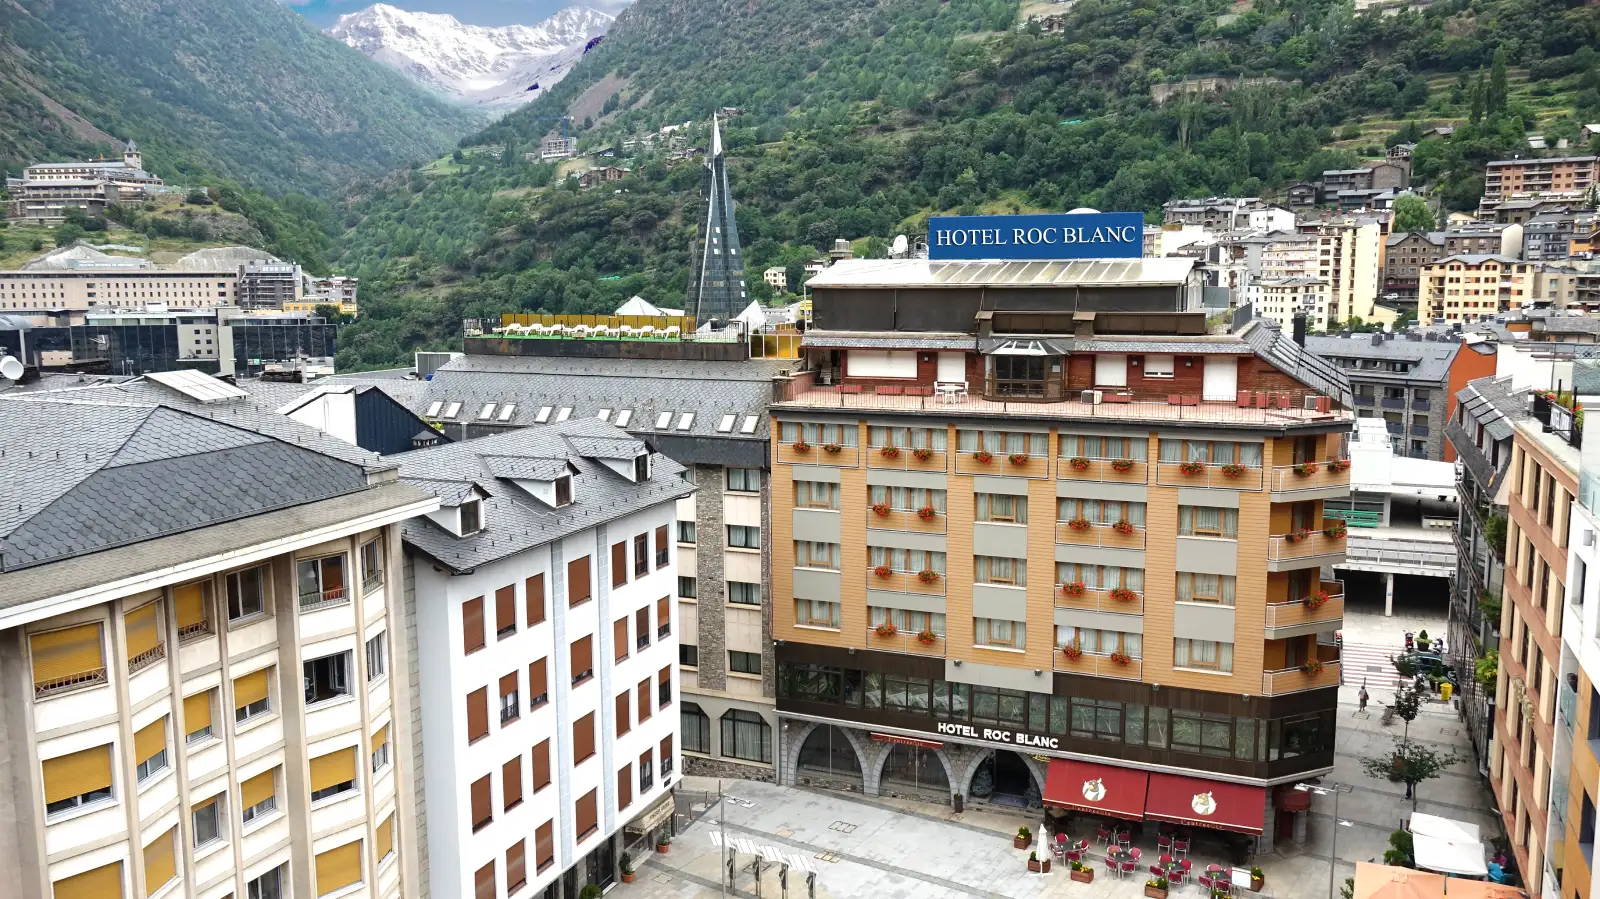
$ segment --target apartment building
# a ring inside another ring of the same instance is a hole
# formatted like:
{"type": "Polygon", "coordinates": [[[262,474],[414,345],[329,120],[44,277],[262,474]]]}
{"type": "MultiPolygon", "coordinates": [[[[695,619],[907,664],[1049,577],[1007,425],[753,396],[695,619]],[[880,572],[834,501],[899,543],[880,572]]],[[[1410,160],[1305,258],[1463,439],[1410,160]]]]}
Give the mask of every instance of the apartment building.
{"type": "Polygon", "coordinates": [[[138,311],[157,303],[178,307],[200,309],[232,304],[238,296],[238,272],[230,270],[198,271],[142,268],[108,269],[74,271],[56,270],[24,270],[0,271],[0,311],[22,315],[67,311],[84,312],[94,306],[138,311]]]}
{"type": "Polygon", "coordinates": [[[1258,837],[1264,847],[1293,832],[1305,794],[1277,787],[1332,769],[1342,590],[1320,572],[1345,557],[1336,527],[1323,532],[1322,502],[1350,492],[1344,445],[1352,422],[1348,378],[1259,321],[1231,334],[1207,334],[1190,286],[1192,259],[1065,261],[862,260],[835,266],[811,282],[816,326],[806,335],[806,364],[773,407],[773,591],[794,604],[775,612],[781,781],[965,801],[995,798],[1142,820],[1182,821],[1258,837]],[[814,375],[838,358],[841,383],[824,386],[814,375]]]}
{"type": "Polygon", "coordinates": [[[1274,322],[1284,331],[1292,329],[1294,317],[1302,314],[1306,316],[1309,328],[1322,332],[1340,323],[1330,321],[1328,282],[1320,278],[1295,276],[1283,278],[1264,278],[1253,284],[1251,292],[1254,299],[1257,315],[1274,322]]]}
{"type": "Polygon", "coordinates": [[[1400,232],[1390,234],[1384,239],[1385,247],[1383,267],[1383,290],[1385,294],[1394,294],[1400,299],[1413,301],[1417,298],[1420,275],[1423,267],[1436,261],[1444,255],[1445,232],[1400,232]]]}
{"type": "Polygon", "coordinates": [[[1378,294],[1382,233],[1377,220],[1359,219],[1346,222],[1304,225],[1299,233],[1278,235],[1262,252],[1262,283],[1297,278],[1317,278],[1324,282],[1319,307],[1326,306],[1324,330],[1342,325],[1354,316],[1371,321],[1378,294]]]}
{"type": "Polygon", "coordinates": [[[67,210],[76,208],[101,213],[111,204],[141,203],[163,185],[163,180],[142,168],[142,154],[132,140],[125,144],[122,158],[52,163],[35,163],[25,168],[22,178],[6,178],[6,190],[10,198],[8,216],[46,224],[55,224],[64,220],[67,210]]]}
{"type": "Polygon", "coordinates": [[[1424,267],[1419,290],[1418,318],[1431,324],[1466,322],[1532,304],[1535,298],[1531,281],[1532,265],[1509,256],[1494,254],[1465,254],[1444,257],[1424,267]]]}
{"type": "Polygon", "coordinates": [[[678,636],[676,624],[676,503],[693,492],[680,466],[610,423],[587,418],[398,454],[401,480],[438,495],[440,508],[405,525],[407,639],[414,645],[415,751],[420,763],[414,828],[422,885],[416,896],[493,898],[520,895],[575,899],[584,885],[614,883],[626,828],[638,824],[638,843],[653,849],[655,832],[671,816],[670,788],[679,769],[678,636]]]}
{"type": "Polygon", "coordinates": [[[679,501],[674,531],[683,730],[682,754],[688,774],[769,780],[773,777],[772,734],[778,723],[774,706],[775,668],[770,626],[772,603],[768,411],[780,372],[796,367],[796,359],[752,359],[743,343],[650,340],[510,339],[484,336],[464,339],[466,354],[435,370],[416,409],[452,437],[494,435],[513,429],[587,418],[610,422],[683,466],[698,492],[679,501]],[[732,722],[758,738],[735,740],[732,722]]]}
{"type": "Polygon", "coordinates": [[[1583,192],[1596,182],[1597,171],[1600,167],[1600,156],[1571,156],[1490,161],[1486,166],[1484,190],[1484,198],[1492,200],[1519,194],[1541,194],[1553,192],[1583,192]]]}
{"type": "Polygon", "coordinates": [[[389,592],[402,573],[398,523],[438,507],[435,497],[396,481],[394,468],[375,456],[281,418],[237,407],[220,416],[216,405],[234,399],[228,385],[197,375],[182,402],[162,402],[149,392],[22,393],[0,401],[1,467],[12,491],[0,564],[0,711],[6,749],[1,755],[0,862],[7,872],[6,895],[21,899],[361,897],[396,899],[417,892],[404,825],[410,816],[409,697],[391,671],[407,671],[406,647],[390,635],[396,616],[389,592]]]}

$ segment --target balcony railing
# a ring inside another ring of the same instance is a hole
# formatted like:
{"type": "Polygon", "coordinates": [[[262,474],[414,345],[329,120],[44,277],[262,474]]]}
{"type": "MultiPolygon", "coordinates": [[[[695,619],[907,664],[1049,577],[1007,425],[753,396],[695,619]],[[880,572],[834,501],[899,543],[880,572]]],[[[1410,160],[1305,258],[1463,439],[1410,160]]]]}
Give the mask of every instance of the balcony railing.
{"type": "Polygon", "coordinates": [[[1577,712],[1577,696],[1575,691],[1563,681],[1558,688],[1557,705],[1560,720],[1570,738],[1575,727],[1577,712]]]}
{"type": "Polygon", "coordinates": [[[35,683],[35,697],[39,698],[84,687],[107,684],[107,670],[103,667],[98,667],[35,683]]]}
{"type": "Polygon", "coordinates": [[[1275,562],[1283,562],[1329,555],[1343,555],[1346,551],[1346,537],[1328,537],[1323,530],[1310,530],[1302,539],[1291,539],[1290,535],[1269,536],[1268,561],[1275,562]]]}
{"type": "Polygon", "coordinates": [[[1416,411],[1431,411],[1431,399],[1413,398],[1411,404],[1411,408],[1416,411]]]}
{"type": "Polygon", "coordinates": [[[1297,600],[1266,605],[1265,628],[1282,628],[1310,624],[1325,624],[1332,625],[1340,621],[1344,615],[1345,604],[1342,584],[1335,582],[1323,582],[1321,588],[1330,598],[1315,609],[1303,600],[1297,600]]]}
{"type": "Polygon", "coordinates": [[[214,633],[214,626],[208,619],[202,621],[180,626],[177,630],[180,644],[192,641],[214,633]]]}
{"type": "Polygon", "coordinates": [[[1381,407],[1387,409],[1403,409],[1405,406],[1405,399],[1402,397],[1384,397],[1381,401],[1381,407]]]}
{"type": "Polygon", "coordinates": [[[1147,483],[1149,464],[1144,460],[1121,460],[1085,457],[1061,457],[1056,464],[1059,479],[1119,482],[1124,483],[1147,483]],[[1073,458],[1087,459],[1087,467],[1080,468],[1073,464],[1073,458]]]}
{"type": "Polygon", "coordinates": [[[299,606],[301,611],[306,612],[319,610],[344,604],[350,601],[348,590],[344,586],[318,592],[300,593],[299,606]]]}
{"type": "Polygon", "coordinates": [[[155,646],[129,659],[128,664],[130,674],[139,672],[165,657],[165,643],[157,643],[155,646]]]}
{"type": "Polygon", "coordinates": [[[874,570],[868,569],[866,584],[868,589],[903,593],[926,595],[945,595],[945,576],[940,574],[930,581],[924,581],[919,572],[907,572],[892,570],[885,576],[881,576],[874,570]]]}
{"type": "Polygon", "coordinates": [[[918,458],[918,449],[913,447],[894,447],[891,455],[884,455],[885,446],[868,446],[866,458],[869,468],[923,471],[946,471],[949,457],[944,450],[923,449],[926,458],[918,458]]]}
{"type": "Polygon", "coordinates": [[[1083,650],[1077,659],[1070,659],[1059,647],[1053,654],[1055,671],[1067,672],[1090,676],[1102,677],[1136,681],[1142,679],[1142,659],[1128,659],[1122,662],[1114,661],[1109,653],[1094,653],[1083,650]]]}
{"type": "Polygon", "coordinates": [[[1346,459],[1336,460],[1325,460],[1274,467],[1270,474],[1270,491],[1276,493],[1343,487],[1348,488],[1350,482],[1349,463],[1346,459]],[[1340,471],[1330,471],[1330,462],[1338,461],[1344,468],[1340,471]]]}
{"type": "Polygon", "coordinates": [[[1376,397],[1357,394],[1354,398],[1355,405],[1358,407],[1373,407],[1376,402],[1376,397]]]}
{"type": "Polygon", "coordinates": [[[1064,589],[1064,585],[1058,583],[1055,588],[1054,604],[1056,608],[1109,612],[1136,615],[1144,614],[1144,599],[1142,593],[1133,593],[1131,598],[1119,599],[1113,597],[1109,589],[1084,589],[1081,594],[1069,594],[1064,589]]]}
{"type": "Polygon", "coordinates": [[[1258,467],[1243,467],[1243,471],[1237,471],[1228,465],[1219,463],[1196,463],[1202,466],[1199,471],[1186,472],[1182,469],[1185,463],[1171,462],[1160,462],[1157,467],[1157,484],[1168,486],[1217,487],[1250,490],[1261,490],[1263,479],[1263,470],[1258,467]]]}
{"type": "Polygon", "coordinates": [[[866,630],[866,648],[877,651],[883,651],[943,658],[946,654],[946,639],[944,635],[932,635],[932,641],[925,643],[918,633],[899,631],[881,636],[874,627],[866,630]]]}
{"type": "Polygon", "coordinates": [[[1262,694],[1268,696],[1276,696],[1339,685],[1341,663],[1335,660],[1323,662],[1321,671],[1315,674],[1309,673],[1301,667],[1290,668],[1263,672],[1262,694]]]}
{"type": "Polygon", "coordinates": [[[1535,392],[1533,396],[1533,417],[1538,420],[1545,432],[1553,434],[1575,449],[1581,449],[1582,441],[1582,429],[1578,423],[1574,412],[1550,396],[1535,392]]]}
{"type": "Polygon", "coordinates": [[[1146,534],[1144,527],[1133,527],[1125,533],[1116,529],[1113,524],[1096,523],[1090,522],[1087,528],[1080,529],[1073,526],[1071,522],[1058,521],[1056,525],[1055,543],[1062,544],[1089,545],[1120,548],[1141,549],[1145,548],[1146,534]]]}
{"type": "Polygon", "coordinates": [[[371,592],[383,586],[384,580],[382,570],[367,573],[363,581],[363,594],[371,592]]]}
{"type": "Polygon", "coordinates": [[[929,518],[923,519],[918,510],[890,509],[882,515],[868,507],[866,520],[868,528],[940,534],[946,533],[947,515],[943,512],[934,512],[929,518]]]}

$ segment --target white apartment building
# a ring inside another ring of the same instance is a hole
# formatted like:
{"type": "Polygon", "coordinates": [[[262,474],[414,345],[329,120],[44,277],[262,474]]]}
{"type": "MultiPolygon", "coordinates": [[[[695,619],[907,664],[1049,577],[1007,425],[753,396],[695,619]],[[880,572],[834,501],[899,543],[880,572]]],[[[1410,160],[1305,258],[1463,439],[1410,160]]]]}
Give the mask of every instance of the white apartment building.
{"type": "Polygon", "coordinates": [[[1286,333],[1292,331],[1294,315],[1298,312],[1306,312],[1308,329],[1327,332],[1330,328],[1327,282],[1317,277],[1290,277],[1278,279],[1264,279],[1256,283],[1255,309],[1258,316],[1277,322],[1286,333]]]}
{"type": "Polygon", "coordinates": [[[412,678],[419,720],[416,745],[421,771],[414,828],[420,850],[420,897],[491,899],[514,896],[574,899],[585,884],[611,885],[625,844],[648,848],[671,815],[670,789],[680,768],[676,541],[673,537],[677,501],[694,491],[679,465],[613,425],[588,417],[394,455],[404,480],[439,495],[441,508],[406,525],[407,617],[417,663],[412,678]]]}
{"type": "Polygon", "coordinates": [[[1353,315],[1369,321],[1373,318],[1381,272],[1380,246],[1383,238],[1378,222],[1364,219],[1347,223],[1321,225],[1314,231],[1277,235],[1262,251],[1262,278],[1263,282],[1305,278],[1322,279],[1326,323],[1322,329],[1347,323],[1353,315]]]}
{"type": "Polygon", "coordinates": [[[401,579],[399,522],[437,508],[434,496],[399,482],[378,457],[252,406],[218,411],[240,392],[198,374],[182,404],[151,401],[151,394],[16,393],[0,400],[0,481],[20,486],[0,522],[0,707],[0,860],[7,899],[302,899],[395,899],[417,893],[402,822],[410,819],[409,694],[393,673],[409,670],[405,646],[392,638],[391,587],[401,579]]]}

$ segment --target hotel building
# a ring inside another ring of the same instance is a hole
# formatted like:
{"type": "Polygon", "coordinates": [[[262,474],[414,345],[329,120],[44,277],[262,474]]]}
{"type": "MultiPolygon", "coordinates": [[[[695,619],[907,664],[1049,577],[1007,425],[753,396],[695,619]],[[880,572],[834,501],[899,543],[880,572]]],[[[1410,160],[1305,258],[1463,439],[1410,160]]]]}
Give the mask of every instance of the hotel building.
{"type": "Polygon", "coordinates": [[[773,407],[772,492],[774,630],[778,668],[778,762],[781,781],[964,799],[998,795],[1132,819],[1179,821],[1260,836],[1264,845],[1302,831],[1306,794],[1278,787],[1332,771],[1342,588],[1323,573],[1344,559],[1342,529],[1322,517],[1322,501],[1349,495],[1346,449],[1353,403],[1346,375],[1259,321],[1232,333],[1207,333],[1192,259],[1147,258],[1066,262],[858,260],[839,263],[811,281],[816,326],[805,337],[805,363],[773,407]],[[817,384],[815,374],[839,369],[836,385],[817,384]]]}
{"type": "Polygon", "coordinates": [[[411,816],[408,696],[392,673],[409,669],[404,643],[392,638],[391,590],[401,573],[399,522],[438,507],[433,496],[396,481],[394,467],[354,447],[244,403],[242,390],[195,374],[131,394],[27,392],[0,400],[0,480],[16,486],[0,524],[0,741],[0,864],[6,872],[5,895],[28,899],[364,897],[387,899],[415,895],[414,862],[402,830],[411,816]],[[163,402],[163,389],[184,401],[163,402]]]}
{"type": "Polygon", "coordinates": [[[575,899],[585,884],[607,887],[615,880],[625,828],[647,847],[672,813],[671,786],[679,769],[678,642],[674,616],[677,544],[673,538],[677,502],[694,491],[678,465],[611,424],[587,418],[394,455],[403,480],[438,495],[441,508],[405,524],[407,641],[417,663],[410,673],[419,772],[414,828],[422,885],[407,896],[488,899],[514,896],[575,899]]]}

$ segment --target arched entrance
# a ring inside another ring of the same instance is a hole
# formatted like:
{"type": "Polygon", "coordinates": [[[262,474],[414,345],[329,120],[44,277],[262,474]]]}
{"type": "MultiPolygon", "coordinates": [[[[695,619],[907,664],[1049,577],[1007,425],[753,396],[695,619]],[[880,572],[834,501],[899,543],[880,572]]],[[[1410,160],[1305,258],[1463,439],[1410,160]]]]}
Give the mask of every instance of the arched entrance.
{"type": "Polygon", "coordinates": [[[945,764],[938,751],[930,748],[895,743],[891,745],[886,757],[879,784],[879,793],[892,792],[942,802],[948,799],[950,792],[949,779],[945,764]]]}
{"type": "Polygon", "coordinates": [[[859,791],[864,787],[862,767],[854,745],[842,729],[834,725],[813,727],[800,748],[797,763],[797,777],[803,782],[835,783],[852,786],[859,791]]]}
{"type": "Polygon", "coordinates": [[[1041,790],[1023,756],[1011,750],[998,749],[992,751],[977,765],[967,795],[999,805],[1025,808],[1041,804],[1041,790]]]}

